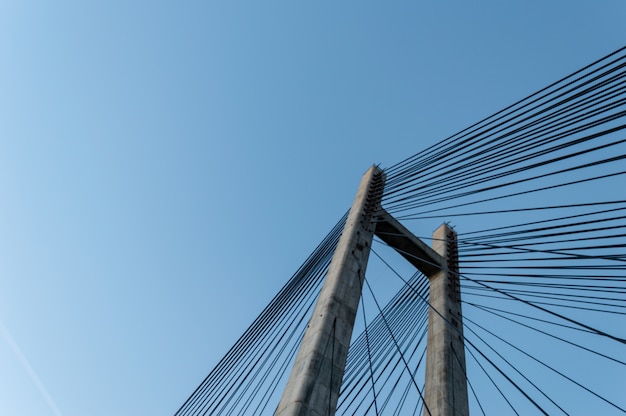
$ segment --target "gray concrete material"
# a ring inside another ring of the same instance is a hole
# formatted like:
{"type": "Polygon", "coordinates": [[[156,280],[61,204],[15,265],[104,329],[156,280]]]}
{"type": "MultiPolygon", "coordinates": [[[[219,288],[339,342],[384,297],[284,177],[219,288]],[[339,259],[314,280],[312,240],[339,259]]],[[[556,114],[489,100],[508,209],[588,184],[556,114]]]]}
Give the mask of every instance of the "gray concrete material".
{"type": "Polygon", "coordinates": [[[425,244],[388,213],[383,209],[378,215],[375,233],[379,238],[392,247],[410,263],[427,276],[433,275],[441,270],[443,262],[442,256],[433,249],[425,244]]]}
{"type": "Polygon", "coordinates": [[[279,416],[312,415],[310,416],[334,415],[355,318],[360,299],[362,286],[376,223],[372,220],[380,209],[380,202],[384,185],[384,175],[381,170],[374,166],[364,174],[333,257],[316,305],[304,336],[288,381],[275,414],[279,416]]]}
{"type": "Polygon", "coordinates": [[[441,255],[446,261],[446,267],[437,273],[428,276],[430,283],[430,300],[427,348],[426,383],[424,397],[425,401],[424,416],[465,416],[469,414],[462,319],[458,270],[458,258],[456,234],[448,225],[444,224],[433,233],[433,249],[441,255]]]}

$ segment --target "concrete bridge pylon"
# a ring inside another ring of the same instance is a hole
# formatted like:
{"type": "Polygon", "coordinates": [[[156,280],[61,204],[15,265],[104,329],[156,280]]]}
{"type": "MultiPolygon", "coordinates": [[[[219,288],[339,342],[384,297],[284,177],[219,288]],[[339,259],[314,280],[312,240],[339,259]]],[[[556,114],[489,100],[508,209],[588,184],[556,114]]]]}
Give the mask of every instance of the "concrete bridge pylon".
{"type": "Polygon", "coordinates": [[[372,241],[375,234],[394,249],[429,278],[430,296],[424,416],[469,416],[461,313],[456,234],[448,225],[444,224],[433,233],[433,249],[421,241],[381,207],[385,178],[384,172],[373,165],[363,176],[307,328],[302,341],[275,416],[334,416],[354,323],[359,303],[372,241]]]}

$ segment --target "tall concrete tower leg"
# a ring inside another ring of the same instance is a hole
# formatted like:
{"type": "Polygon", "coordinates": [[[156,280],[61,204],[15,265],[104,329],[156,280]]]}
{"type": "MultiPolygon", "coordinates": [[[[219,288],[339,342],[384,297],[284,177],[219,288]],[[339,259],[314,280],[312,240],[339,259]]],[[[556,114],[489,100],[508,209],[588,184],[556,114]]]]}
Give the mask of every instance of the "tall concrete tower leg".
{"type": "Polygon", "coordinates": [[[334,415],[336,407],[354,322],[360,299],[362,285],[376,224],[372,219],[379,209],[384,185],[384,173],[373,165],[364,175],[349,214],[307,329],[304,336],[287,384],[275,415],[280,416],[306,415],[311,416],[334,415]]]}
{"type": "Polygon", "coordinates": [[[433,249],[442,256],[444,262],[442,270],[434,274],[428,276],[430,284],[430,302],[428,330],[424,416],[469,416],[466,373],[459,278],[458,273],[458,250],[456,233],[445,223],[433,233],[433,249]]]}

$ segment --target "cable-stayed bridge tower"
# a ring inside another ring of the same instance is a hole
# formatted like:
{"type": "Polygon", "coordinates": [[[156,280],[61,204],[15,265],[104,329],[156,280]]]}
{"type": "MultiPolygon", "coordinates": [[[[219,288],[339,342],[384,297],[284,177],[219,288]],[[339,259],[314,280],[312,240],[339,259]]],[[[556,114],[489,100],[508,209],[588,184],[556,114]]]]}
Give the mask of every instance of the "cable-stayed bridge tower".
{"type": "Polygon", "coordinates": [[[276,411],[276,416],[313,416],[334,415],[337,403],[354,323],[364,281],[364,277],[373,237],[377,235],[429,278],[430,294],[424,414],[432,416],[461,416],[469,414],[468,404],[457,253],[455,232],[445,223],[433,233],[433,249],[427,246],[381,207],[385,176],[378,167],[372,166],[363,176],[306,331],[281,400],[276,411]]]}

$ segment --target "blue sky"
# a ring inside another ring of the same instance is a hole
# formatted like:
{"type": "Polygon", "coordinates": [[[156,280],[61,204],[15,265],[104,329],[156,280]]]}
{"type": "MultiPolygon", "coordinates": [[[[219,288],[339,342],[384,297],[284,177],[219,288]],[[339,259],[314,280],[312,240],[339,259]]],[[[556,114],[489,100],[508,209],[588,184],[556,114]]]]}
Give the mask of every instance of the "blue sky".
{"type": "Polygon", "coordinates": [[[623,1],[583,2],[386,2],[111,1],[0,1],[0,321],[0,415],[168,415],[174,412],[350,205],[361,175],[372,163],[389,166],[624,45],[626,5],[623,1]]]}

